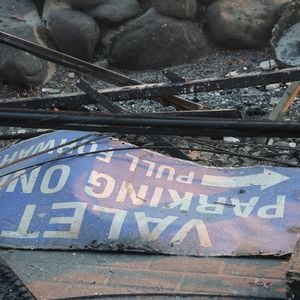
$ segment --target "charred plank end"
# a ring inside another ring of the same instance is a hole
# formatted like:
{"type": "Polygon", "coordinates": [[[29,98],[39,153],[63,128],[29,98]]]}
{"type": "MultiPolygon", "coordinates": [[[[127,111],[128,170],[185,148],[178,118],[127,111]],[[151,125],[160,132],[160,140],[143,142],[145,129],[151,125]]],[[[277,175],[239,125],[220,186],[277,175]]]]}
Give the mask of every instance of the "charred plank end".
{"type": "Polygon", "coordinates": [[[297,243],[291,258],[290,262],[290,266],[288,271],[286,275],[287,283],[287,299],[293,300],[300,299],[300,238],[297,243]]]}

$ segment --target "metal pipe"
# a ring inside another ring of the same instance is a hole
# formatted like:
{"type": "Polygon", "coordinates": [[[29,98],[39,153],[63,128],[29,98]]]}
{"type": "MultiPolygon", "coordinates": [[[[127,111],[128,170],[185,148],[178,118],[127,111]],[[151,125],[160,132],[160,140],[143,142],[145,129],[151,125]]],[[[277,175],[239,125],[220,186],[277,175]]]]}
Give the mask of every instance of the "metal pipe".
{"type": "Polygon", "coordinates": [[[171,117],[152,117],[140,115],[113,115],[101,113],[82,113],[48,112],[5,109],[0,109],[0,126],[19,126],[31,128],[63,129],[67,129],[87,131],[111,132],[145,134],[168,135],[203,136],[268,136],[300,137],[300,122],[295,122],[262,121],[252,120],[220,119],[186,118],[180,117],[173,118],[171,117]]]}

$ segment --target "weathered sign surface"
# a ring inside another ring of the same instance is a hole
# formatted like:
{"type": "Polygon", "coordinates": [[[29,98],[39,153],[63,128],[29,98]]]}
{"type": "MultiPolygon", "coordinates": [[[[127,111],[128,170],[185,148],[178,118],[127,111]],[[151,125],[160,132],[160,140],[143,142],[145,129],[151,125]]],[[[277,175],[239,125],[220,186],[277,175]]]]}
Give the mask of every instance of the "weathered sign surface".
{"type": "Polygon", "coordinates": [[[271,167],[259,167],[234,169],[205,167],[185,161],[171,158],[147,150],[135,149],[130,145],[97,134],[71,131],[58,131],[20,143],[0,152],[0,185],[0,246],[6,247],[48,249],[76,249],[140,251],[199,256],[280,255],[291,253],[294,247],[299,233],[300,213],[300,169],[271,167]]]}

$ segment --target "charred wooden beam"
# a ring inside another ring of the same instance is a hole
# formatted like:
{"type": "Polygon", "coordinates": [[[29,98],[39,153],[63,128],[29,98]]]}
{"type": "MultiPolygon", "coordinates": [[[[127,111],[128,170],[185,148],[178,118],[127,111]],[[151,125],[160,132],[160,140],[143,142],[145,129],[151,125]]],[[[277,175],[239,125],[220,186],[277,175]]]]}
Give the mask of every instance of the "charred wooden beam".
{"type": "Polygon", "coordinates": [[[239,137],[244,136],[251,137],[258,136],[281,137],[300,137],[300,122],[294,122],[265,121],[249,120],[187,118],[179,117],[175,118],[169,117],[153,117],[131,114],[133,115],[105,114],[101,113],[51,112],[32,111],[3,109],[0,109],[0,125],[4,126],[36,128],[57,129],[64,129],[88,131],[107,132],[129,133],[151,135],[172,135],[195,136],[235,136],[239,137]]]}
{"type": "Polygon", "coordinates": [[[96,102],[86,94],[81,92],[77,93],[72,93],[61,95],[39,96],[28,97],[22,98],[13,98],[1,99],[0,107],[14,108],[33,109],[38,109],[61,108],[69,108],[76,107],[84,105],[94,104],[96,102]]]}
{"type": "Polygon", "coordinates": [[[217,79],[213,78],[207,79],[196,80],[185,82],[162,83],[150,84],[143,84],[143,85],[109,89],[104,89],[99,91],[114,101],[121,100],[123,101],[131,99],[139,99],[150,98],[160,96],[191,94],[203,92],[208,92],[218,90],[222,90],[248,87],[255,86],[260,86],[275,83],[282,83],[298,81],[300,80],[300,67],[294,67],[296,68],[291,68],[273,71],[265,73],[251,73],[230,78],[221,78],[217,79]]]}
{"type": "Polygon", "coordinates": [[[105,108],[109,111],[113,113],[119,113],[124,112],[122,113],[127,113],[129,112],[119,105],[112,102],[109,98],[102,94],[98,93],[98,91],[92,88],[89,83],[85,80],[81,78],[79,82],[77,83],[77,87],[83,91],[98,104],[99,104],[105,108]]]}
{"type": "Polygon", "coordinates": [[[162,71],[164,72],[162,72],[164,76],[172,82],[183,82],[187,81],[176,73],[170,70],[166,70],[168,69],[164,70],[162,71]]]}
{"type": "MultiPolygon", "coordinates": [[[[41,58],[73,69],[81,73],[98,79],[105,82],[120,86],[138,85],[142,83],[116,72],[89,63],[71,56],[39,45],[31,42],[6,33],[0,30],[0,42],[7,45],[26,52],[41,58]]],[[[172,95],[165,97],[159,97],[156,99],[164,104],[173,105],[178,108],[183,110],[198,109],[202,108],[197,104],[192,102],[172,95]]]]}

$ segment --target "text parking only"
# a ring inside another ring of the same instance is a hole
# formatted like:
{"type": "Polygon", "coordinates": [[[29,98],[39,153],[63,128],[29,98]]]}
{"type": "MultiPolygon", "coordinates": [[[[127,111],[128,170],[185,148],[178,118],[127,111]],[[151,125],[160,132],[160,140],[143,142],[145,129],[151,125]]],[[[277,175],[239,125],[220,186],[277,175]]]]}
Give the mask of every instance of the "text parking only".
{"type": "Polygon", "coordinates": [[[299,233],[300,203],[299,169],[295,168],[259,167],[234,169],[230,168],[209,168],[185,161],[171,158],[146,150],[132,149],[132,145],[91,133],[71,131],[59,131],[29,140],[13,146],[0,152],[0,163],[2,167],[0,175],[0,246],[5,247],[45,249],[77,249],[142,251],[186,255],[206,256],[213,255],[283,255],[292,252],[299,233]]]}

